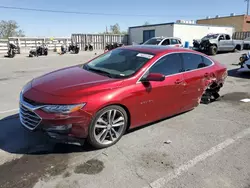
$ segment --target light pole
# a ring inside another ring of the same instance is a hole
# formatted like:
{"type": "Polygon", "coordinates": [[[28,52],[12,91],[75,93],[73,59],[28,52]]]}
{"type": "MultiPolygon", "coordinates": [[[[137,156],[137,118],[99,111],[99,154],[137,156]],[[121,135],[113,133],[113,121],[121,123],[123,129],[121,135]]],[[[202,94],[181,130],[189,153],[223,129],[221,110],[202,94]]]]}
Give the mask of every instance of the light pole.
{"type": "Polygon", "coordinates": [[[245,0],[246,3],[247,1],[247,16],[249,12],[249,0],[245,0]]]}

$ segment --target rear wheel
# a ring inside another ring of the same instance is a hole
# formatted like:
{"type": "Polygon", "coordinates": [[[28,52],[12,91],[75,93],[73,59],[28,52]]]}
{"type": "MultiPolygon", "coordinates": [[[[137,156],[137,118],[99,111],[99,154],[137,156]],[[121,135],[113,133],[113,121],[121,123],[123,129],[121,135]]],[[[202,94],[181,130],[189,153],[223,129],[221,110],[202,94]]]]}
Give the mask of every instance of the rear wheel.
{"type": "Polygon", "coordinates": [[[217,47],[213,45],[214,46],[210,46],[209,49],[209,55],[215,55],[219,52],[218,51],[217,47]]]}
{"type": "Polygon", "coordinates": [[[125,132],[128,124],[128,117],[126,111],[121,107],[116,105],[112,105],[102,109],[102,110],[98,111],[93,120],[89,128],[89,132],[88,139],[89,143],[94,147],[99,149],[108,147],[118,142],[125,132]]]}
{"type": "Polygon", "coordinates": [[[236,46],[233,51],[235,52],[236,51],[241,51],[241,45],[236,45],[236,46]]]}

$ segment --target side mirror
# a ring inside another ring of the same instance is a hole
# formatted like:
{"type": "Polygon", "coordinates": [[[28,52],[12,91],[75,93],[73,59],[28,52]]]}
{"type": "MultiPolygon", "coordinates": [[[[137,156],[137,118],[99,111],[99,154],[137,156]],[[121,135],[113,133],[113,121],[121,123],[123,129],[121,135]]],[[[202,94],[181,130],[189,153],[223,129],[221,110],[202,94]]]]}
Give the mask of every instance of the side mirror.
{"type": "Polygon", "coordinates": [[[158,73],[149,73],[146,77],[141,80],[142,82],[157,81],[164,81],[165,79],[165,75],[158,73]]]}

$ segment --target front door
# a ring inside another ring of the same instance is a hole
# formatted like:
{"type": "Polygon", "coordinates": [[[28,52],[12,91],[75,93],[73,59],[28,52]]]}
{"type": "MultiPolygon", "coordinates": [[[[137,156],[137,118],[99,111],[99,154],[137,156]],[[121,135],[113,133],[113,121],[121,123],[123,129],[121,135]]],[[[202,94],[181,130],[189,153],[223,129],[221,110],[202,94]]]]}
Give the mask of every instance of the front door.
{"type": "Polygon", "coordinates": [[[227,51],[227,40],[226,40],[224,35],[220,35],[218,39],[218,50],[221,51],[227,51]]]}
{"type": "Polygon", "coordinates": [[[142,117],[138,117],[139,119],[143,118],[146,122],[150,122],[179,113],[181,109],[182,97],[185,86],[185,82],[182,73],[182,59],[178,53],[173,53],[175,54],[170,54],[163,57],[154,64],[144,75],[145,77],[149,73],[160,73],[166,76],[164,81],[158,82],[152,82],[144,83],[140,82],[136,84],[136,88],[138,96],[137,105],[141,106],[141,113],[140,113],[142,117]]]}

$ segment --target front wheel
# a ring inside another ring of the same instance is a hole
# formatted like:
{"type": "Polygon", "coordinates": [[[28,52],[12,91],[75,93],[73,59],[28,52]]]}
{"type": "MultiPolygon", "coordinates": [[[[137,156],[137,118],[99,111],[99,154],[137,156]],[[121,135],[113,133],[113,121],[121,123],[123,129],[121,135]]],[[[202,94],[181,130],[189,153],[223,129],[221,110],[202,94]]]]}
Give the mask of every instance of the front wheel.
{"type": "Polygon", "coordinates": [[[216,46],[210,46],[209,49],[209,55],[216,55],[218,51],[218,50],[216,46]]]}
{"type": "Polygon", "coordinates": [[[97,112],[89,128],[89,132],[88,139],[89,143],[94,147],[99,149],[108,147],[118,142],[125,132],[127,128],[128,122],[128,117],[126,111],[121,107],[116,105],[112,105],[105,108],[97,112]]]}

